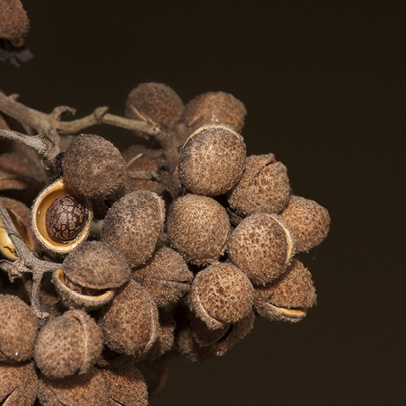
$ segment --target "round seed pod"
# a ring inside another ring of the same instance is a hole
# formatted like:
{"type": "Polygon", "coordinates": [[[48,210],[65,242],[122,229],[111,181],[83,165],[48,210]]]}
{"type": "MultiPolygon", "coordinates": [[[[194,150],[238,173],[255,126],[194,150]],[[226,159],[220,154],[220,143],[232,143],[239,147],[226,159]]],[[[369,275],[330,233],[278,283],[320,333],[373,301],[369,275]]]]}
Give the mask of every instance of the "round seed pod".
{"type": "Polygon", "coordinates": [[[130,191],[143,190],[147,190],[155,192],[160,192],[162,189],[160,182],[153,180],[142,180],[132,179],[130,175],[131,172],[140,171],[158,171],[159,168],[167,164],[163,154],[163,150],[159,148],[156,149],[148,148],[142,145],[135,144],[123,151],[122,154],[126,164],[127,173],[129,173],[129,187],[130,191]]]}
{"type": "Polygon", "coordinates": [[[215,329],[209,329],[205,322],[190,312],[190,324],[189,324],[194,341],[201,347],[206,347],[214,344],[223,338],[230,329],[230,324],[224,324],[223,327],[215,329]]]}
{"type": "Polygon", "coordinates": [[[47,323],[40,331],[35,345],[34,356],[35,362],[37,366],[43,374],[50,378],[62,378],[75,375],[83,375],[89,372],[101,354],[103,344],[101,331],[94,320],[86,313],[80,310],[73,310],[65,313],[61,316],[55,318],[47,323]]]}
{"type": "Polygon", "coordinates": [[[196,340],[192,329],[190,326],[182,328],[178,333],[176,342],[178,351],[190,360],[194,362],[199,362],[212,357],[218,357],[222,356],[236,344],[244,339],[254,326],[255,316],[254,311],[251,311],[244,319],[234,324],[229,325],[223,336],[216,341],[208,345],[201,346],[199,342],[196,340]]]}
{"type": "MultiPolygon", "coordinates": [[[[33,233],[31,229],[30,220],[30,209],[23,203],[16,200],[3,197],[1,199],[5,207],[19,234],[31,249],[34,253],[38,247],[33,233]]],[[[6,230],[2,227],[3,225],[0,219],[0,257],[3,257],[9,260],[13,260],[17,259],[13,243],[8,235],[6,230]]]]}
{"type": "Polygon", "coordinates": [[[313,307],[316,303],[316,294],[315,289],[310,272],[304,266],[299,260],[294,259],[285,274],[275,281],[262,287],[257,288],[255,292],[255,301],[254,306],[259,315],[273,321],[281,321],[296,322],[302,320],[306,315],[309,308],[313,307]]]}
{"type": "Polygon", "coordinates": [[[106,383],[101,370],[93,367],[90,372],[84,376],[73,376],[60,379],[51,379],[43,375],[40,375],[38,390],[38,398],[42,406],[73,406],[80,405],[93,406],[110,405],[110,399],[106,387],[106,383]]]}
{"type": "Polygon", "coordinates": [[[11,295],[0,295],[0,362],[20,362],[28,360],[32,357],[34,346],[34,342],[37,335],[38,325],[37,320],[31,310],[31,308],[18,297],[11,295]]]}
{"type": "Polygon", "coordinates": [[[28,363],[10,364],[0,363],[0,403],[5,406],[9,405],[10,406],[14,405],[23,406],[31,406],[34,404],[37,394],[38,380],[33,361],[28,363]]]}
{"type": "Polygon", "coordinates": [[[20,0],[0,0],[0,13],[2,17],[0,20],[0,38],[9,40],[14,47],[21,47],[30,29],[30,24],[26,13],[20,0]]]}
{"type": "Polygon", "coordinates": [[[155,193],[147,191],[138,191],[127,194],[123,197],[110,208],[104,220],[101,239],[119,250],[132,268],[144,264],[152,255],[155,249],[162,230],[165,217],[165,204],[161,197],[155,193]]]}
{"type": "Polygon", "coordinates": [[[179,117],[183,110],[184,106],[182,101],[178,94],[170,87],[162,83],[149,82],[140,84],[130,92],[127,98],[125,108],[125,116],[135,120],[151,120],[158,124],[160,128],[164,130],[172,126],[179,117]]]}
{"type": "Polygon", "coordinates": [[[251,280],[253,284],[263,285],[279,277],[286,269],[294,252],[294,242],[292,233],[289,227],[281,217],[276,215],[265,213],[258,213],[245,218],[235,229],[231,235],[229,240],[228,247],[229,257],[232,263],[246,273],[251,280]]]}
{"type": "Polygon", "coordinates": [[[55,271],[52,279],[56,289],[66,306],[76,308],[83,308],[89,310],[94,310],[111,301],[114,296],[114,289],[124,285],[129,279],[131,271],[126,261],[115,248],[101,241],[86,241],[70,253],[65,259],[62,265],[62,269],[55,271]]]}
{"type": "Polygon", "coordinates": [[[92,134],[83,134],[76,137],[67,148],[62,161],[63,176],[70,184],[86,197],[97,200],[116,200],[125,194],[127,185],[127,179],[124,159],[117,148],[109,141],[99,136],[92,134]]]}
{"type": "Polygon", "coordinates": [[[0,191],[2,195],[22,201],[28,205],[31,205],[32,201],[44,187],[46,182],[46,174],[37,157],[33,156],[22,149],[12,150],[0,154],[0,191]]]}
{"type": "Polygon", "coordinates": [[[113,359],[109,364],[107,368],[102,369],[102,373],[106,384],[106,388],[110,397],[111,406],[148,406],[148,390],[143,376],[139,370],[135,365],[134,360],[130,357],[124,356],[120,356],[113,359]]]}
{"type": "Polygon", "coordinates": [[[197,274],[193,281],[188,298],[188,302],[191,309],[210,329],[214,329],[221,328],[228,324],[237,322],[245,317],[252,310],[254,293],[252,284],[246,275],[234,265],[227,263],[216,263],[209,266],[197,274]]]}
{"type": "Polygon", "coordinates": [[[291,193],[290,185],[286,166],[281,163],[276,161],[273,154],[249,156],[246,161],[245,171],[239,182],[230,193],[228,198],[228,202],[230,206],[237,214],[245,216],[258,212],[277,213],[281,211],[288,205],[291,193]]]}
{"type": "Polygon", "coordinates": [[[296,249],[299,252],[306,252],[320,244],[326,237],[329,231],[331,221],[328,211],[323,207],[314,201],[298,196],[292,196],[290,202],[281,215],[290,226],[295,237],[296,249]]]}
{"type": "Polygon", "coordinates": [[[231,226],[225,209],[216,201],[209,197],[191,194],[188,194],[176,199],[171,206],[167,218],[167,230],[170,240],[171,246],[181,253],[187,261],[193,264],[200,265],[206,264],[215,261],[224,253],[229,235],[231,226]]]}
{"type": "Polygon", "coordinates": [[[182,256],[177,252],[168,247],[163,246],[158,249],[150,261],[144,266],[133,271],[132,277],[148,291],[160,308],[176,302],[188,292],[193,276],[182,256]]]}
{"type": "Polygon", "coordinates": [[[247,112],[243,103],[232,95],[224,92],[208,92],[197,96],[187,103],[182,114],[179,119],[179,121],[185,124],[189,130],[189,134],[205,124],[224,124],[229,126],[239,133],[243,129],[245,117],[247,112]]]}
{"type": "Polygon", "coordinates": [[[201,127],[191,134],[182,147],[180,153],[178,166],[179,170],[178,173],[179,179],[184,186],[192,193],[210,196],[216,196],[228,192],[239,180],[244,170],[246,155],[246,147],[243,138],[229,127],[222,125],[213,124],[201,127]]]}
{"type": "Polygon", "coordinates": [[[106,345],[112,350],[122,354],[132,355],[137,358],[141,358],[146,355],[159,335],[158,311],[155,302],[145,289],[140,285],[134,281],[130,280],[126,286],[119,291],[110,305],[105,307],[100,310],[100,316],[98,322],[102,329],[106,345]]]}
{"type": "Polygon", "coordinates": [[[54,253],[61,255],[66,255],[81,243],[85,241],[89,234],[93,218],[93,211],[91,201],[87,198],[83,196],[68,182],[63,178],[59,178],[42,191],[37,197],[34,202],[31,211],[31,227],[37,239],[44,248],[54,253]]]}

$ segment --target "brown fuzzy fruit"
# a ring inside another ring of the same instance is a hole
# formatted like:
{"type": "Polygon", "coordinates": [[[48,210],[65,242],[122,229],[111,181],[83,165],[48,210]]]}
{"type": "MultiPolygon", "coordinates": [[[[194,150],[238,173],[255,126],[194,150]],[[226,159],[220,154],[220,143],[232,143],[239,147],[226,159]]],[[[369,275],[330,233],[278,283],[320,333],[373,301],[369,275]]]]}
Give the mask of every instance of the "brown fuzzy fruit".
{"type": "Polygon", "coordinates": [[[106,368],[102,370],[103,375],[110,398],[111,406],[147,406],[148,402],[148,390],[143,376],[136,366],[132,358],[125,356],[121,356],[113,359],[106,368]]]}
{"type": "MultiPolygon", "coordinates": [[[[30,220],[30,209],[23,203],[16,200],[3,197],[1,199],[5,207],[19,234],[34,252],[38,249],[37,244],[33,233],[31,229],[30,220]]],[[[13,260],[17,259],[13,243],[4,228],[2,228],[2,223],[0,219],[0,257],[4,257],[9,260],[13,260]]]]}
{"type": "Polygon", "coordinates": [[[65,259],[62,265],[62,270],[57,270],[53,275],[53,282],[65,305],[69,307],[80,308],[84,308],[88,310],[92,310],[102,306],[113,298],[115,289],[125,284],[129,279],[131,271],[126,261],[119,252],[112,246],[100,241],[86,241],[70,253],[65,259]]]}
{"type": "Polygon", "coordinates": [[[282,277],[271,283],[259,288],[255,292],[255,309],[259,315],[271,320],[294,322],[300,321],[306,316],[308,309],[316,304],[316,294],[315,289],[310,272],[304,266],[299,260],[294,259],[286,272],[282,277]]]}
{"type": "Polygon", "coordinates": [[[235,229],[230,237],[228,245],[229,259],[238,267],[245,272],[254,284],[263,285],[279,277],[285,271],[294,252],[294,243],[291,231],[286,223],[280,216],[264,213],[258,213],[245,218],[235,229]]]}
{"type": "Polygon", "coordinates": [[[296,248],[297,252],[306,252],[320,244],[326,237],[329,231],[331,221],[328,211],[323,207],[314,201],[298,196],[292,196],[288,206],[286,208],[281,214],[281,215],[289,224],[295,236],[296,248]]]}
{"type": "Polygon", "coordinates": [[[110,208],[105,218],[102,233],[102,241],[112,245],[123,254],[131,268],[144,264],[152,255],[155,249],[162,230],[165,217],[165,204],[161,197],[155,193],[147,191],[137,191],[128,194],[123,197],[110,208]]]}
{"type": "Polygon", "coordinates": [[[14,47],[20,47],[23,45],[24,39],[27,35],[30,29],[30,24],[26,13],[20,0],[0,0],[0,38],[9,40],[14,47]]]}
{"type": "Polygon", "coordinates": [[[205,124],[224,124],[229,126],[239,133],[243,129],[245,117],[247,112],[243,103],[232,95],[224,92],[208,92],[197,96],[186,104],[185,108],[179,120],[187,126],[190,134],[198,128],[205,124]]]}
{"type": "Polygon", "coordinates": [[[157,250],[151,260],[144,266],[133,271],[132,277],[146,289],[151,295],[159,307],[163,307],[176,302],[188,292],[191,283],[193,279],[193,275],[183,258],[179,253],[167,247],[163,246],[157,250]]]}
{"type": "Polygon", "coordinates": [[[38,325],[37,320],[30,307],[17,296],[7,295],[0,295],[0,362],[20,362],[28,360],[32,357],[34,346],[34,342],[37,335],[38,325]]]}
{"type": "Polygon", "coordinates": [[[66,180],[83,195],[89,198],[99,200],[116,200],[125,193],[127,185],[127,179],[124,160],[119,151],[111,142],[97,135],[89,134],[83,134],[76,137],[71,143],[64,154],[62,162],[63,175],[66,180]]]}
{"type": "Polygon", "coordinates": [[[167,223],[167,231],[171,242],[171,246],[181,253],[187,261],[194,264],[201,265],[215,261],[224,253],[230,232],[230,223],[225,209],[216,201],[209,197],[191,194],[188,194],[175,200],[171,206],[168,214],[167,223]]]}
{"type": "Polygon", "coordinates": [[[33,361],[28,363],[10,364],[4,363],[0,363],[0,403],[5,406],[11,406],[15,405],[22,406],[31,406],[34,404],[37,394],[38,380],[33,361]]]}
{"type": "Polygon", "coordinates": [[[182,184],[192,193],[210,196],[216,196],[227,192],[234,187],[240,178],[245,168],[246,148],[243,138],[229,127],[222,125],[213,124],[200,127],[188,138],[181,149],[178,163],[179,169],[178,176],[182,184]]]}
{"type": "Polygon", "coordinates": [[[110,405],[110,399],[106,387],[106,383],[101,370],[93,367],[90,372],[84,376],[74,376],[61,379],[51,379],[41,375],[40,376],[38,391],[38,398],[42,406],[76,406],[80,405],[93,406],[105,406],[110,405]]]}
{"type": "Polygon", "coordinates": [[[130,280],[126,286],[119,291],[110,305],[101,309],[100,317],[98,322],[102,329],[106,345],[112,350],[121,354],[125,354],[140,358],[146,355],[153,345],[159,334],[158,312],[157,307],[153,299],[143,287],[134,281],[130,280]]]}
{"type": "Polygon", "coordinates": [[[258,212],[278,213],[286,207],[290,199],[291,191],[286,167],[280,162],[276,161],[273,154],[249,156],[246,161],[246,165],[244,173],[237,185],[230,193],[228,200],[230,206],[237,214],[245,216],[258,212]]]}
{"type": "Polygon", "coordinates": [[[132,119],[146,121],[151,120],[156,123],[164,130],[173,125],[182,113],[184,106],[182,101],[176,92],[168,86],[162,83],[149,82],[140,84],[129,93],[126,101],[125,112],[125,116],[132,119]]]}
{"type": "Polygon", "coordinates": [[[79,310],[65,312],[62,316],[57,317],[50,321],[40,331],[35,345],[34,358],[37,366],[43,374],[50,378],[62,378],[75,375],[82,375],[88,373],[101,354],[103,344],[101,331],[94,320],[87,314],[83,311],[79,310]]]}
{"type": "Polygon", "coordinates": [[[244,318],[252,310],[254,294],[253,286],[248,278],[242,271],[232,264],[226,263],[214,263],[198,273],[193,281],[188,298],[188,302],[191,309],[210,329],[222,328],[228,324],[237,322],[244,318]]]}

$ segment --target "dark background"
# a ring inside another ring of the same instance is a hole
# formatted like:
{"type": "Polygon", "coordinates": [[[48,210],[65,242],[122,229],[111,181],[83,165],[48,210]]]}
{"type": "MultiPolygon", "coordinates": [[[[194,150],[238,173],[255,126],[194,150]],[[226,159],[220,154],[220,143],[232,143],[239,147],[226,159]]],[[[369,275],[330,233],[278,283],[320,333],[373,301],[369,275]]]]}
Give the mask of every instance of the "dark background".
{"type": "MultiPolygon", "coordinates": [[[[250,154],[273,152],[287,167],[294,193],[315,200],[329,209],[333,221],[329,237],[317,250],[309,254],[310,267],[318,292],[318,304],[301,323],[294,325],[279,324],[257,319],[253,333],[223,357],[195,364],[183,359],[174,360],[165,390],[151,400],[151,405],[242,405],[251,404],[288,405],[403,405],[405,401],[405,310],[404,199],[405,67],[404,14],[397,2],[313,2],[269,1],[266,10],[263,2],[89,1],[23,1],[33,26],[26,42],[36,58],[18,68],[0,64],[0,87],[7,93],[20,93],[20,101],[31,107],[48,112],[58,105],[68,105],[76,108],[78,117],[88,114],[97,106],[108,105],[113,113],[122,114],[127,93],[140,82],[163,82],[175,89],[185,102],[200,93],[213,90],[230,92],[245,103],[248,113],[243,134],[250,154]]],[[[94,130],[122,147],[130,144],[132,135],[122,130],[101,127],[94,130]]]]}

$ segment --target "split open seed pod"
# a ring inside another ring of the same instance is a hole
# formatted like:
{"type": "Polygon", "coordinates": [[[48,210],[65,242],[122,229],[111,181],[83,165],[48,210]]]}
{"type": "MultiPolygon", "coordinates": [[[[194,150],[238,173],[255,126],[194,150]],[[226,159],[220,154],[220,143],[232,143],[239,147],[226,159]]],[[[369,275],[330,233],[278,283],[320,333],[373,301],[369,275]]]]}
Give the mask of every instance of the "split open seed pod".
{"type": "Polygon", "coordinates": [[[22,406],[31,406],[34,404],[37,394],[38,380],[33,361],[28,363],[10,364],[4,363],[0,363],[0,404],[6,406],[11,406],[15,405],[22,406]]]}
{"type": "Polygon", "coordinates": [[[316,301],[316,294],[315,289],[310,272],[304,266],[299,260],[294,259],[285,274],[279,279],[263,287],[259,287],[255,292],[255,302],[254,306],[259,315],[273,321],[280,321],[297,322],[303,319],[307,314],[308,309],[315,305],[316,301]]]}
{"type": "MultiPolygon", "coordinates": [[[[13,199],[3,197],[1,199],[5,207],[19,234],[33,251],[35,251],[37,247],[37,242],[31,229],[30,220],[30,209],[23,203],[13,199]]],[[[6,230],[1,227],[3,225],[0,220],[0,257],[2,256],[9,260],[14,260],[18,257],[15,255],[14,246],[6,230]]]]}
{"type": "Polygon", "coordinates": [[[34,358],[37,366],[43,374],[50,378],[62,378],[75,375],[83,375],[89,372],[91,368],[99,358],[101,354],[103,344],[101,331],[94,320],[86,313],[80,310],[73,310],[65,313],[61,316],[55,318],[46,324],[40,331],[35,345],[34,358]]]}
{"type": "Polygon", "coordinates": [[[87,198],[83,196],[63,178],[59,178],[40,193],[34,202],[31,213],[31,222],[32,228],[37,239],[45,249],[60,255],[66,255],[81,243],[85,241],[89,234],[93,217],[93,211],[91,201],[87,198]]]}
{"type": "Polygon", "coordinates": [[[55,271],[52,278],[55,287],[63,302],[67,307],[76,308],[82,308],[88,310],[93,310],[102,306],[111,301],[114,296],[115,289],[123,285],[129,280],[130,274],[130,269],[126,261],[118,251],[110,245],[99,241],[86,241],[70,253],[65,259],[61,268],[55,271]]]}

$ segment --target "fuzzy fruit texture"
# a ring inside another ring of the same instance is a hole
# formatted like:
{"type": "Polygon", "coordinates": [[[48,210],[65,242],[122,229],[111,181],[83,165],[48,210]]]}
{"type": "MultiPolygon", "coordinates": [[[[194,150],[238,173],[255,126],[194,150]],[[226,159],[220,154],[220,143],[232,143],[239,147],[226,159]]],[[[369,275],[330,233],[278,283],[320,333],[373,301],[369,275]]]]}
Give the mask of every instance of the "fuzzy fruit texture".
{"type": "Polygon", "coordinates": [[[224,252],[226,248],[226,243],[230,233],[230,223],[225,209],[216,201],[209,197],[192,194],[188,194],[175,200],[169,210],[167,221],[167,230],[172,247],[181,253],[188,262],[199,265],[210,263],[217,260],[224,252]]]}
{"type": "Polygon", "coordinates": [[[253,287],[247,276],[239,269],[234,265],[226,263],[214,263],[198,273],[193,282],[188,300],[191,310],[211,329],[221,328],[228,324],[237,322],[244,318],[252,310],[254,295],[253,287]]]}
{"type": "Polygon", "coordinates": [[[298,196],[292,196],[292,197],[288,205],[281,215],[289,224],[295,236],[296,248],[298,252],[306,252],[320,244],[326,237],[329,231],[331,221],[329,213],[326,209],[314,201],[298,196]]]}
{"type": "Polygon", "coordinates": [[[288,205],[291,193],[291,190],[286,166],[281,163],[276,161],[273,154],[259,155],[249,156],[246,161],[246,167],[243,175],[238,183],[230,193],[228,199],[231,208],[239,215],[246,216],[258,212],[275,213],[279,213],[288,205]]]}
{"type": "Polygon", "coordinates": [[[178,175],[181,182],[190,192],[197,194],[209,196],[215,196],[226,193],[238,182],[245,168],[246,150],[245,142],[241,136],[229,127],[222,125],[212,124],[198,128],[186,141],[181,150],[178,163],[179,169],[178,175]]]}
{"type": "Polygon", "coordinates": [[[285,222],[280,216],[264,213],[258,213],[245,218],[235,229],[230,237],[228,245],[228,251],[231,262],[245,272],[251,280],[253,284],[263,285],[279,277],[285,271],[294,252],[294,243],[291,231],[285,222]]]}
{"type": "Polygon", "coordinates": [[[162,83],[149,82],[140,84],[130,92],[127,98],[125,106],[125,116],[135,120],[151,120],[158,124],[164,130],[173,125],[179,118],[183,110],[184,106],[182,101],[178,94],[170,87],[162,83]]]}
{"type": "Polygon", "coordinates": [[[0,39],[8,39],[14,47],[22,47],[25,38],[29,32],[30,26],[29,20],[20,0],[0,0],[0,39]]]}
{"type": "Polygon", "coordinates": [[[18,297],[11,295],[0,295],[0,361],[13,362],[19,362],[28,360],[32,357],[34,346],[34,342],[37,335],[38,325],[37,320],[31,310],[31,308],[18,297]]]}
{"type": "Polygon", "coordinates": [[[112,205],[105,218],[102,233],[102,241],[112,245],[123,254],[131,268],[144,264],[152,256],[163,228],[165,216],[165,207],[163,199],[155,193],[147,191],[136,191],[126,195],[112,205]]]}
{"type": "Polygon", "coordinates": [[[124,160],[119,150],[109,141],[97,135],[91,134],[81,134],[72,141],[65,153],[62,162],[63,175],[66,180],[83,195],[89,198],[101,200],[116,200],[124,194],[127,186],[127,180],[124,160]]]}
{"type": "Polygon", "coordinates": [[[100,356],[103,344],[101,331],[94,320],[84,311],[76,310],[65,312],[62,316],[57,317],[46,324],[41,330],[35,345],[34,358],[37,366],[43,374],[50,378],[62,378],[75,375],[82,375],[88,373],[92,366],[100,356]]]}

